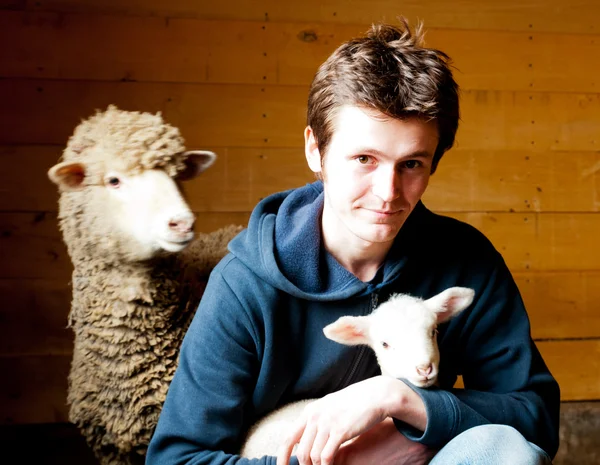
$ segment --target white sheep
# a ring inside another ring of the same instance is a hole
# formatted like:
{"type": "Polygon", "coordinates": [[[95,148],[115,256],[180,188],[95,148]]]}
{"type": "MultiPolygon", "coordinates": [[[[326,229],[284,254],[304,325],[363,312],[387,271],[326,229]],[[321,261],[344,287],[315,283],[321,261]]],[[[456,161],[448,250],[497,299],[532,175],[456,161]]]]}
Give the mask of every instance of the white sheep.
{"type": "Polygon", "coordinates": [[[195,218],[183,197],[179,181],[193,178],[208,168],[215,160],[215,153],[204,151],[186,152],[178,129],[165,123],[159,114],[122,111],[111,105],[105,112],[99,112],[78,126],[63,153],[63,161],[49,169],[49,178],[60,187],[59,223],[74,269],[72,279],[73,292],[69,323],[75,333],[73,357],[69,377],[68,402],[70,406],[69,419],[78,426],[102,465],[122,465],[142,462],[177,364],[181,340],[194,314],[210,271],[226,253],[226,244],[242,228],[232,226],[194,238],[193,227],[195,218]]]}
{"type": "MultiPolygon", "coordinates": [[[[406,379],[416,386],[426,388],[436,384],[440,358],[437,340],[437,326],[453,317],[470,305],[474,297],[474,291],[468,288],[452,287],[427,300],[404,294],[393,295],[369,315],[358,317],[344,316],[324,328],[323,332],[327,338],[345,345],[369,345],[374,351],[383,375],[406,379]]],[[[251,427],[239,454],[247,458],[258,458],[266,455],[275,456],[291,425],[314,398],[291,403],[276,410],[267,415],[251,427]]]]}

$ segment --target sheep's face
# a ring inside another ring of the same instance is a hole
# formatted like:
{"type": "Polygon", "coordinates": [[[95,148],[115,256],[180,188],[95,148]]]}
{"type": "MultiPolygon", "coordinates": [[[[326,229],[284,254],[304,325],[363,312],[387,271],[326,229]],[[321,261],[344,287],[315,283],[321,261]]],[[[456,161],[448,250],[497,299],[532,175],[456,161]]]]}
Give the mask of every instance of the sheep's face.
{"type": "Polygon", "coordinates": [[[193,228],[195,218],[184,199],[175,181],[162,170],[155,169],[142,172],[138,175],[128,175],[118,171],[108,170],[104,176],[102,189],[97,197],[99,208],[105,209],[104,217],[106,221],[112,223],[112,230],[122,238],[120,242],[129,242],[132,248],[138,251],[137,256],[150,257],[163,250],[169,252],[180,252],[194,237],[193,228]]]}
{"type": "Polygon", "coordinates": [[[437,340],[437,326],[461,312],[473,301],[474,293],[472,289],[453,287],[425,301],[408,295],[395,295],[381,305],[370,315],[363,317],[343,317],[325,328],[324,332],[327,337],[337,342],[349,345],[358,344],[368,344],[374,351],[383,374],[396,378],[403,378],[420,387],[429,387],[437,381],[440,358],[437,340]]]}
{"type": "MultiPolygon", "coordinates": [[[[178,252],[184,249],[194,237],[193,229],[195,217],[184,199],[177,180],[168,175],[164,169],[150,169],[133,172],[116,160],[98,158],[96,163],[65,163],[54,166],[49,174],[51,178],[71,195],[81,194],[80,200],[87,212],[88,222],[84,227],[92,234],[101,233],[97,247],[103,250],[110,249],[131,260],[144,260],[149,259],[163,252],[178,252]]],[[[186,179],[193,177],[208,167],[216,157],[211,152],[202,155],[196,154],[187,158],[186,170],[182,173],[186,179]]]]}

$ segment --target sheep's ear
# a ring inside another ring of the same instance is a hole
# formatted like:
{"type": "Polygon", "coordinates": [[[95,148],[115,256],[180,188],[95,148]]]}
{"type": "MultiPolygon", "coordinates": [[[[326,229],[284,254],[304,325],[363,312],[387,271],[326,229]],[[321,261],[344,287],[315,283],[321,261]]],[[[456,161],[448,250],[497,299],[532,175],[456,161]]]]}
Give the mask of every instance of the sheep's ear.
{"type": "Polygon", "coordinates": [[[346,345],[353,345],[368,344],[369,341],[368,336],[369,323],[367,318],[363,317],[355,317],[345,316],[330,324],[323,329],[325,336],[331,340],[346,345]]]}
{"type": "Polygon", "coordinates": [[[51,181],[58,185],[61,189],[69,191],[79,190],[79,189],[83,188],[86,175],[85,165],[77,162],[63,162],[55,165],[48,171],[48,176],[51,181]]]}
{"type": "Polygon", "coordinates": [[[473,289],[460,287],[452,287],[425,301],[425,305],[437,314],[438,323],[442,323],[448,320],[462,311],[472,303],[475,293],[473,289]]]}
{"type": "Polygon", "coordinates": [[[185,169],[177,174],[177,179],[183,181],[190,180],[198,176],[213,164],[217,157],[215,153],[210,151],[189,151],[184,153],[187,157],[185,160],[185,169]]]}

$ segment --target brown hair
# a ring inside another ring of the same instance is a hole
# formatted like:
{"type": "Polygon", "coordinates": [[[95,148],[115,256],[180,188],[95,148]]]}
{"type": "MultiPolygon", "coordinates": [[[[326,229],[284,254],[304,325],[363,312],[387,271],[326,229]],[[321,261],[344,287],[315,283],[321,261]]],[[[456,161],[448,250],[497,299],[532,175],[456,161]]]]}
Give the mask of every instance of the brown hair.
{"type": "Polygon", "coordinates": [[[309,93],[307,123],[313,131],[322,159],[325,154],[334,129],[333,124],[338,109],[343,105],[356,105],[376,110],[392,118],[401,119],[414,116],[438,122],[439,142],[433,159],[432,173],[445,152],[453,146],[458,125],[459,117],[458,86],[452,75],[449,57],[441,51],[424,47],[422,24],[417,25],[413,34],[406,19],[402,18],[400,27],[384,24],[373,25],[364,37],[355,38],[343,44],[320,66],[312,83],[309,93]]]}

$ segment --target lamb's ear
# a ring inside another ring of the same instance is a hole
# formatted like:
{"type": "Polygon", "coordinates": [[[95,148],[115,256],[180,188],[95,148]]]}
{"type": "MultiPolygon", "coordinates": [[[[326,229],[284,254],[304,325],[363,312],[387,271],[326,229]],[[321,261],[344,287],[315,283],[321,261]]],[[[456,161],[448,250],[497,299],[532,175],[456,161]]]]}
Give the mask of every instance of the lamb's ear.
{"type": "Polygon", "coordinates": [[[447,289],[439,294],[425,301],[425,305],[437,314],[437,319],[438,323],[442,323],[448,320],[462,311],[472,303],[475,293],[473,289],[461,287],[453,287],[447,289]]]}
{"type": "Polygon", "coordinates": [[[53,166],[48,172],[49,179],[56,184],[63,190],[72,191],[83,188],[86,175],[85,165],[83,163],[75,162],[62,162],[53,166]]]}
{"type": "Polygon", "coordinates": [[[207,169],[213,164],[217,157],[215,153],[210,151],[188,151],[183,154],[188,156],[185,160],[185,169],[177,174],[177,179],[179,180],[186,181],[195,178],[207,169]]]}
{"type": "Polygon", "coordinates": [[[353,345],[368,344],[369,341],[368,336],[369,322],[366,317],[355,317],[345,316],[330,324],[323,329],[325,336],[331,340],[346,345],[353,345]]]}

